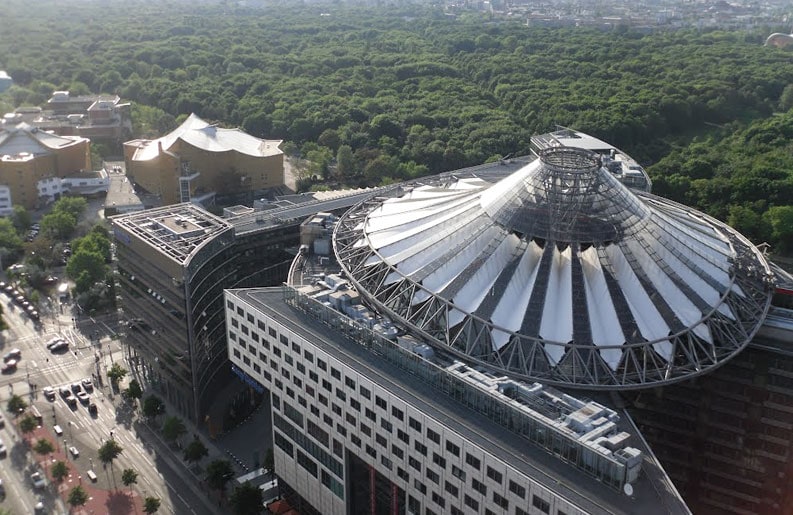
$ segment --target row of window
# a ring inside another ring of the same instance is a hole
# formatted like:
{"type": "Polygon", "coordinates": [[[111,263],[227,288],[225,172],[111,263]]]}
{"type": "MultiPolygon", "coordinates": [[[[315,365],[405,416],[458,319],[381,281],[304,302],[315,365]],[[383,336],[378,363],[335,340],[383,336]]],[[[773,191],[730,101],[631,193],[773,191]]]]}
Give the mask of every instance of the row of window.
{"type": "MultiPolygon", "coordinates": [[[[346,439],[350,428],[361,429],[358,434],[349,433],[349,441],[368,455],[376,464],[378,453],[374,447],[361,441],[360,434],[372,439],[382,450],[379,463],[389,470],[393,470],[392,456],[404,461],[404,451],[393,443],[389,450],[388,439],[364,423],[364,418],[376,424],[379,418],[381,428],[393,435],[393,425],[388,419],[388,402],[340,370],[288,338],[285,334],[279,334],[275,328],[257,320],[257,327],[261,332],[261,345],[282,361],[305,376],[306,371],[300,357],[310,364],[307,378],[321,390],[316,390],[308,383],[303,384],[296,374],[291,374],[282,363],[281,376],[293,382],[300,389],[316,399],[347,424],[335,423],[336,432],[346,439]],[[361,402],[355,396],[356,390],[360,397],[371,401],[374,396],[375,405],[385,413],[380,417],[371,409],[361,406],[361,402]],[[346,412],[337,402],[332,402],[321,391],[328,393],[363,416],[360,420],[352,412],[346,412]],[[318,376],[312,367],[327,373],[346,388],[334,387],[331,382],[318,376]],[[292,357],[296,355],[298,359],[297,364],[292,357]],[[265,329],[270,340],[264,336],[265,329]]],[[[420,420],[406,415],[399,407],[391,406],[390,414],[392,418],[404,422],[406,418],[409,428],[420,435],[424,435],[438,447],[442,446],[443,436],[429,427],[424,428],[420,420]]],[[[316,440],[328,448],[332,440],[335,455],[343,458],[343,444],[331,438],[327,432],[311,421],[306,427],[307,432],[316,440]]],[[[470,486],[493,505],[507,511],[510,501],[494,490],[488,500],[488,487],[472,476],[470,486]]],[[[426,457],[431,457],[434,465],[446,470],[448,456],[429,451],[421,436],[416,436],[413,442],[415,451],[426,457]]],[[[510,492],[521,499],[526,500],[527,488],[509,479],[507,486],[510,492]]],[[[486,464],[485,473],[490,480],[502,486],[504,480],[503,473],[486,464]]],[[[286,403],[285,415],[302,428],[303,416],[286,403]]],[[[481,472],[482,468],[481,459],[465,451],[465,464],[481,472]]],[[[445,439],[445,449],[448,454],[460,458],[462,453],[459,444],[445,439]]],[[[279,366],[275,359],[260,350],[259,357],[264,365],[268,363],[272,369],[278,373],[279,366]]],[[[460,499],[460,487],[446,480],[443,484],[446,493],[460,499]]],[[[466,484],[466,471],[451,463],[451,475],[466,484]]],[[[425,473],[426,478],[440,486],[441,479],[439,474],[427,465],[425,473]]],[[[421,475],[422,466],[419,460],[409,455],[407,465],[421,475]]],[[[477,509],[480,502],[465,493],[462,499],[466,506],[477,509]]],[[[410,446],[410,435],[397,427],[397,439],[410,446]]],[[[410,475],[402,467],[397,467],[397,476],[408,483],[410,475]]],[[[416,477],[414,486],[426,496],[427,489],[422,480],[416,477]]],[[[326,414],[321,417],[327,428],[333,429],[333,419],[326,414]]],[[[320,409],[311,404],[310,411],[314,417],[320,419],[320,409]]],[[[287,386],[285,391],[289,397],[295,398],[294,392],[287,386]]],[[[306,407],[305,398],[297,395],[300,405],[306,407]]],[[[276,388],[285,389],[280,380],[275,379],[276,388]]],[[[444,500],[438,493],[432,492],[431,498],[444,500]]],[[[531,496],[539,502],[549,503],[536,496],[531,496]]],[[[246,313],[248,322],[253,323],[253,317],[246,313]]],[[[245,315],[238,307],[237,314],[245,315]]],[[[277,396],[273,395],[275,409],[277,396]]],[[[252,337],[258,331],[250,331],[252,337]]]]}

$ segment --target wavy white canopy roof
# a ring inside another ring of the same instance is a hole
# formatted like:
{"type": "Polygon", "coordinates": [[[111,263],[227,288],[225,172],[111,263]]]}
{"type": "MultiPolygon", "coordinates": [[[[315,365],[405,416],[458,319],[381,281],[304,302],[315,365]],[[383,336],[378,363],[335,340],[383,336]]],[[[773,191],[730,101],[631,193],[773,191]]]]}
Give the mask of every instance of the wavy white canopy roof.
{"type": "Polygon", "coordinates": [[[356,286],[377,308],[429,337],[437,345],[522,378],[576,386],[599,387],[639,387],[691,377],[725,361],[749,342],[764,318],[771,300],[770,271],[760,252],[731,228],[698,212],[659,197],[631,192],[600,165],[597,155],[582,149],[557,148],[544,151],[535,161],[494,185],[477,178],[417,187],[395,198],[379,198],[355,207],[341,219],[333,242],[340,262],[356,286]]]}

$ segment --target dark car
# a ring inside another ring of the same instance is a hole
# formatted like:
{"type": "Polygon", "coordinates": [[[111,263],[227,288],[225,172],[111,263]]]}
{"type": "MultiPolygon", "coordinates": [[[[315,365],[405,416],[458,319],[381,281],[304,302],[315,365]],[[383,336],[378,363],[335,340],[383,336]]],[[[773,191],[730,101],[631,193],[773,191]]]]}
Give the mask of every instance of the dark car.
{"type": "Polygon", "coordinates": [[[68,350],[69,346],[69,343],[65,341],[59,341],[54,344],[50,347],[50,351],[53,352],[60,352],[68,350]]]}
{"type": "Polygon", "coordinates": [[[71,396],[65,399],[65,400],[69,407],[73,409],[76,409],[77,405],[77,399],[73,396],[71,396]]]}
{"type": "Polygon", "coordinates": [[[90,413],[92,416],[96,416],[98,413],[97,405],[95,403],[91,402],[88,407],[89,414],[90,413]]]}

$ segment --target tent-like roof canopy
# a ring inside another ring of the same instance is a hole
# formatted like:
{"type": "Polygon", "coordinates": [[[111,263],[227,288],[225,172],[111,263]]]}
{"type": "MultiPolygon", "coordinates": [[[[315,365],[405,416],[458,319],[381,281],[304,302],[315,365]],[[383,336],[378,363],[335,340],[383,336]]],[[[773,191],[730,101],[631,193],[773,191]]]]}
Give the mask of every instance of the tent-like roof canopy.
{"type": "Polygon", "coordinates": [[[279,147],[281,140],[263,140],[250,135],[239,129],[228,129],[215,127],[192,113],[179,127],[170,133],[156,140],[137,142],[138,146],[132,160],[143,161],[151,160],[158,156],[160,151],[170,151],[176,142],[180,140],[200,149],[210,152],[222,152],[233,151],[255,157],[264,157],[283,154],[279,147]]]}
{"type": "Polygon", "coordinates": [[[15,126],[7,127],[0,131],[0,155],[6,155],[17,156],[23,154],[38,155],[49,154],[53,151],[88,142],[87,138],[76,136],[62,136],[46,131],[41,130],[26,123],[21,123],[15,126]]]}
{"type": "Polygon", "coordinates": [[[333,240],[339,262],[358,289],[377,309],[426,335],[438,348],[472,359],[522,379],[593,388],[636,388],[688,378],[721,364],[743,348],[757,331],[770,305],[772,274],[761,252],[732,228],[692,209],[652,195],[630,191],[602,166],[598,155],[587,150],[563,147],[543,150],[538,159],[493,185],[477,178],[419,186],[392,198],[376,198],[355,207],[341,218],[333,240]]]}

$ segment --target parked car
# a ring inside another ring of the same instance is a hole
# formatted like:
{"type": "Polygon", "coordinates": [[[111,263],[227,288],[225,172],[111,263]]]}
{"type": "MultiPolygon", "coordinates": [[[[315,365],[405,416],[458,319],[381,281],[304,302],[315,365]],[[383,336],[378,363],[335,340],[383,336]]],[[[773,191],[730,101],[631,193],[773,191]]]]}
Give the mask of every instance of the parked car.
{"type": "Polygon", "coordinates": [[[63,434],[63,430],[60,425],[57,425],[57,424],[53,426],[53,429],[55,433],[57,436],[61,436],[63,434]]]}
{"type": "Polygon", "coordinates": [[[72,396],[72,392],[71,391],[68,387],[64,386],[60,387],[59,392],[62,398],[66,399],[72,396]]]}
{"type": "Polygon", "coordinates": [[[86,392],[82,391],[81,391],[76,394],[76,395],[78,399],[81,403],[82,404],[87,406],[90,402],[90,397],[86,392]]]}
{"type": "Polygon", "coordinates": [[[93,402],[91,402],[88,407],[88,409],[89,413],[93,416],[97,416],[98,412],[97,405],[93,402]]]}
{"type": "Polygon", "coordinates": [[[41,473],[39,472],[34,472],[30,477],[32,483],[35,489],[42,489],[46,486],[46,482],[41,473]]]}
{"type": "Polygon", "coordinates": [[[80,454],[78,449],[74,446],[70,446],[69,449],[70,454],[75,458],[79,457],[80,454]]]}
{"type": "Polygon", "coordinates": [[[66,399],[65,400],[69,407],[73,409],[76,409],[77,405],[77,399],[73,396],[66,399]]]}
{"type": "Polygon", "coordinates": [[[70,388],[73,393],[77,394],[82,391],[82,389],[80,383],[73,383],[70,388]]]}
{"type": "Polygon", "coordinates": [[[7,456],[7,449],[3,441],[0,438],[0,458],[6,458],[7,456]]]}

